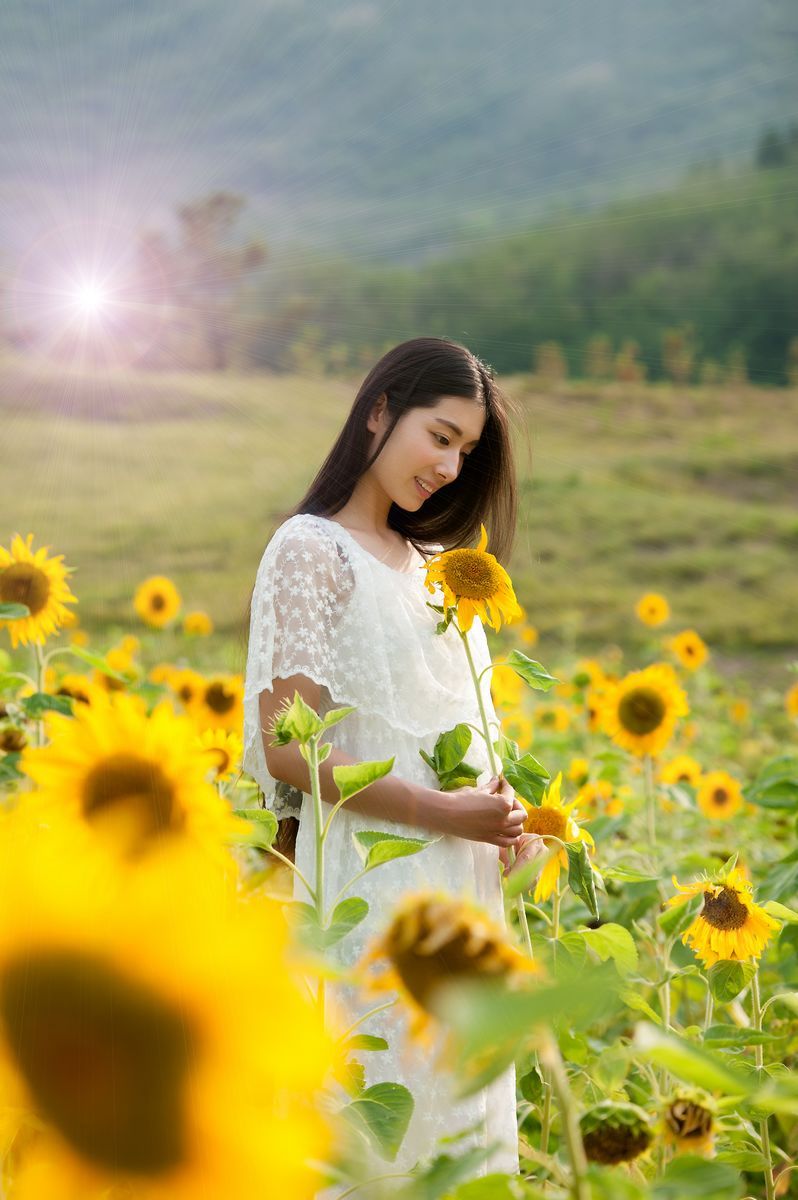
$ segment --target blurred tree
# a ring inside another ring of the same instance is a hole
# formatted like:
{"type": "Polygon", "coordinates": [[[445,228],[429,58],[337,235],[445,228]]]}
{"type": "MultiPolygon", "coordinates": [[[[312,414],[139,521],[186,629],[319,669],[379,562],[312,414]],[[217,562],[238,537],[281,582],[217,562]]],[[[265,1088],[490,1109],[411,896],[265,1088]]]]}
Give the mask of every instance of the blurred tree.
{"type": "Polygon", "coordinates": [[[665,375],[676,384],[685,385],[692,377],[695,360],[694,329],[690,324],[677,328],[672,328],[665,331],[662,336],[662,365],[665,375]]]}
{"type": "Polygon", "coordinates": [[[646,376],[646,366],[638,359],[639,345],[636,341],[630,339],[624,342],[615,359],[615,379],[624,382],[639,382],[644,380],[646,376]]]}
{"type": "Polygon", "coordinates": [[[762,132],[756,146],[755,160],[757,168],[769,168],[782,166],[787,163],[789,156],[789,146],[788,139],[775,126],[768,126],[762,132]]]}
{"type": "Polygon", "coordinates": [[[567,377],[568,371],[566,359],[559,343],[555,341],[547,341],[536,345],[534,355],[534,373],[543,380],[552,383],[558,382],[567,377]]]}
{"type": "Polygon", "coordinates": [[[741,346],[736,346],[731,348],[727,356],[726,365],[726,382],[733,384],[744,384],[748,382],[748,374],[746,357],[744,348],[741,346]]]}
{"type": "Polygon", "coordinates": [[[595,380],[604,380],[612,377],[613,371],[612,345],[609,337],[604,334],[596,334],[587,341],[584,358],[584,371],[587,378],[595,380]]]}
{"type": "Polygon", "coordinates": [[[790,386],[794,387],[798,387],[798,337],[793,337],[789,343],[787,351],[787,376],[790,386]]]}

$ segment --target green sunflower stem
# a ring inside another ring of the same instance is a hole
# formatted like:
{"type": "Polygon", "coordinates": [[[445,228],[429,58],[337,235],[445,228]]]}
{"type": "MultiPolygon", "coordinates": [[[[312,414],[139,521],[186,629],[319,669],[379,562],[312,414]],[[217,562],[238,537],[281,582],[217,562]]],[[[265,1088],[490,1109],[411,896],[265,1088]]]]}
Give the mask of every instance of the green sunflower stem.
{"type": "MultiPolygon", "coordinates": [[[[775,1194],[775,1188],[773,1172],[773,1161],[770,1140],[768,1118],[765,1117],[759,1122],[762,1152],[766,1164],[764,1173],[766,1193],[766,1200],[774,1200],[775,1194]]],[[[762,1032],[762,1009],[759,985],[758,970],[753,975],[751,983],[752,1015],[754,1027],[758,1032],[762,1032]]],[[[762,1044],[754,1046],[756,1068],[761,1075],[764,1065],[764,1052],[762,1044]]]]}
{"type": "MultiPolygon", "coordinates": [[[[319,769],[318,736],[310,739],[303,748],[307,751],[307,762],[309,768],[314,819],[315,853],[315,890],[314,899],[319,929],[325,928],[324,881],[324,853],[323,816],[319,769]]],[[[322,1021],[325,1015],[325,986],[322,978],[318,984],[317,999],[322,1021]]]]}
{"type": "MultiPolygon", "coordinates": [[[[35,676],[36,678],[36,689],[38,693],[44,692],[45,664],[42,647],[34,641],[33,645],[35,654],[36,666],[35,676]]],[[[44,742],[44,728],[43,719],[40,717],[36,722],[36,742],[37,746],[42,746],[44,742]]]]}
{"type": "Polygon", "coordinates": [[[587,1162],[581,1135],[576,1107],[570,1088],[566,1071],[559,1048],[552,1034],[547,1031],[538,1050],[539,1060],[549,1074],[554,1095],[556,1096],[561,1118],[565,1145],[571,1168],[571,1182],[570,1193],[572,1200],[589,1200],[589,1191],[587,1177],[587,1162]]]}
{"type": "MultiPolygon", "coordinates": [[[[491,772],[501,780],[503,767],[501,761],[497,761],[496,754],[490,732],[490,726],[481,689],[481,675],[477,673],[467,634],[460,628],[459,623],[454,623],[463,644],[475,690],[482,726],[482,732],[485,740],[491,772]]],[[[526,951],[530,958],[534,957],[526,912],[522,893],[516,899],[516,907],[526,951]]],[[[508,856],[511,867],[516,857],[510,847],[508,856]]]]}
{"type": "Polygon", "coordinates": [[[644,783],[647,819],[648,836],[651,846],[656,846],[657,842],[656,831],[656,799],[653,778],[653,761],[651,756],[647,754],[644,758],[644,783]]]}

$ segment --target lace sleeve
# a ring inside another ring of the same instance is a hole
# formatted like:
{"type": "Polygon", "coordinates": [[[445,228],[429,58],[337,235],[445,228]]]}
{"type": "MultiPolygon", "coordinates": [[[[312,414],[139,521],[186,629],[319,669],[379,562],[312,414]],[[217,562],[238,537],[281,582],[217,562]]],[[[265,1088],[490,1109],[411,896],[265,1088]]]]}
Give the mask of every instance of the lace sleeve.
{"type": "Polygon", "coordinates": [[[265,551],[258,570],[252,602],[244,700],[244,768],[263,789],[265,803],[280,818],[299,815],[302,793],[269,775],[265,759],[259,709],[259,694],[273,688],[274,680],[300,673],[329,689],[336,674],[336,628],[348,604],[354,585],[354,576],[345,550],[316,523],[299,516],[288,520],[277,531],[265,551]]]}

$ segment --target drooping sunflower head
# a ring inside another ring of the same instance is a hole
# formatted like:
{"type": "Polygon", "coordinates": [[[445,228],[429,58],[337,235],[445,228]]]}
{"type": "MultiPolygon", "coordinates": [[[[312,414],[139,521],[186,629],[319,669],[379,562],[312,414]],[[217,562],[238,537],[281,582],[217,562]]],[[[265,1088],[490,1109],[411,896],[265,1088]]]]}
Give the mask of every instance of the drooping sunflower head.
{"type": "Polygon", "coordinates": [[[0,626],[8,629],[13,648],[31,643],[44,645],[48,637],[56,633],[68,618],[70,611],[65,605],[77,603],[77,599],[70,590],[66,579],[74,570],[63,565],[63,555],[48,558],[49,547],[43,547],[34,552],[32,548],[33,534],[29,533],[24,541],[18,533],[13,536],[10,551],[0,545],[0,604],[23,604],[29,609],[29,615],[18,618],[0,619],[0,626]]]}
{"type": "Polygon", "coordinates": [[[679,893],[668,901],[668,905],[680,905],[691,896],[703,894],[703,907],[682,936],[682,941],[690,947],[707,968],[722,960],[737,960],[758,959],[774,932],[780,928],[780,924],[754,903],[752,886],[737,865],[719,872],[713,879],[704,878],[687,885],[680,885],[674,876],[673,881],[679,893]]]}
{"type": "Polygon", "coordinates": [[[673,637],[668,643],[669,647],[684,667],[691,671],[698,669],[709,657],[709,650],[705,643],[694,630],[685,630],[673,637]]]}
{"type": "Polygon", "coordinates": [[[204,861],[183,846],[147,863],[124,881],[110,859],[74,836],[75,830],[55,820],[46,830],[23,819],[3,822],[0,861],[4,885],[0,903],[0,1067],[6,1100],[19,1118],[35,1121],[41,1131],[20,1160],[19,1193],[56,1199],[114,1194],[189,1200],[198,1195],[265,1195],[275,1186],[286,1194],[310,1198],[318,1181],[304,1161],[325,1153],[330,1137],[311,1099],[331,1061],[331,1047],[316,1013],[290,973],[284,920],[274,905],[259,899],[236,903],[204,861]],[[277,1028],[281,1007],[293,1015],[290,1045],[268,1036],[252,1047],[250,1030],[260,1021],[277,1028]],[[56,1167],[42,1193],[33,1188],[43,1163],[56,1167]]]}
{"type": "Polygon", "coordinates": [[[720,770],[708,772],[701,780],[696,797],[699,809],[709,818],[715,820],[724,820],[734,816],[742,807],[744,802],[740,782],[727,772],[720,770]]]}
{"type": "Polygon", "coordinates": [[[134,595],[134,608],[144,622],[154,628],[162,628],[169,624],[177,616],[182,603],[180,595],[175,585],[167,576],[152,576],[142,582],[138,587],[134,595]]]}
{"type": "Polygon", "coordinates": [[[2,722],[0,725],[0,752],[7,754],[19,753],[24,749],[27,744],[27,736],[24,729],[9,722],[2,722]]]}
{"type": "Polygon", "coordinates": [[[455,608],[460,629],[465,633],[470,629],[475,617],[479,617],[492,628],[498,631],[503,621],[509,623],[523,618],[523,611],[518,603],[508,574],[494,556],[486,551],[487,534],[483,524],[477,549],[461,548],[443,552],[430,559],[425,566],[425,581],[428,590],[434,594],[436,585],[441,585],[445,610],[455,608]]]}
{"type": "Polygon", "coordinates": [[[711,1154],[714,1146],[715,1116],[715,1106],[713,1101],[707,1094],[696,1089],[681,1088],[667,1100],[662,1116],[662,1125],[666,1141],[675,1147],[678,1152],[707,1156],[711,1154]]]}
{"type": "Polygon", "coordinates": [[[107,838],[130,860],[160,846],[166,838],[177,836],[199,843],[215,861],[228,864],[225,840],[244,829],[206,778],[209,764],[197,743],[196,730],[188,718],[176,715],[168,703],[161,702],[148,717],[142,699],[122,693],[99,694],[92,705],[77,705],[72,717],[50,712],[45,717],[49,743],[40,747],[27,747],[20,766],[38,787],[34,799],[40,808],[79,820],[107,838]]]}
{"type": "Polygon", "coordinates": [[[583,1114],[580,1120],[580,1130],[586,1157],[589,1161],[609,1165],[632,1161],[637,1158],[648,1149],[653,1139],[653,1130],[647,1113],[637,1105],[606,1100],[596,1105],[583,1114]]]}
{"type": "Polygon", "coordinates": [[[655,627],[667,621],[670,615],[670,609],[667,599],[659,593],[647,593],[637,602],[635,610],[638,617],[643,623],[650,627],[655,627]]]}
{"type": "Polygon", "coordinates": [[[607,688],[600,698],[601,718],[605,732],[618,744],[639,756],[659,754],[671,738],[678,718],[687,714],[689,710],[686,694],[680,686],[672,666],[661,663],[629,674],[618,683],[607,688]]]}

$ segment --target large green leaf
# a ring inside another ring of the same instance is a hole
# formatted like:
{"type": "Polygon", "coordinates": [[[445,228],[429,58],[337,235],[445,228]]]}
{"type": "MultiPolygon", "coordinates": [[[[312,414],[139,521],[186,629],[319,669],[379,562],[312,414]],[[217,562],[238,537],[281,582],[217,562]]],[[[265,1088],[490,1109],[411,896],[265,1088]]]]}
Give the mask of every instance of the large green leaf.
{"type": "Polygon", "coordinates": [[[518,650],[512,649],[509,654],[505,664],[510,667],[531,687],[536,690],[547,691],[561,681],[548,673],[540,663],[529,658],[518,650]]]}
{"type": "Polygon", "coordinates": [[[722,1057],[687,1041],[672,1032],[642,1021],[635,1030],[634,1047],[641,1056],[658,1064],[683,1081],[711,1092],[717,1090],[729,1095],[742,1096],[752,1093],[755,1080],[728,1066],[722,1057]]]}
{"type": "Polygon", "coordinates": [[[68,696],[58,696],[40,692],[36,692],[26,697],[21,701],[21,705],[27,717],[31,720],[39,720],[46,711],[53,711],[70,717],[73,711],[72,702],[68,696]]]}
{"type": "Polygon", "coordinates": [[[753,783],[743,790],[748,801],[765,808],[790,810],[798,808],[798,757],[791,755],[777,757],[762,768],[753,783]]]}
{"type": "Polygon", "coordinates": [[[769,900],[763,906],[768,915],[788,924],[794,924],[798,923],[798,911],[774,900],[769,900]]]}
{"type": "Polygon", "coordinates": [[[361,923],[368,914],[369,906],[365,899],[358,897],[349,897],[338,903],[333,911],[328,927],[321,931],[323,947],[328,947],[334,945],[361,923]]]}
{"type": "Polygon", "coordinates": [[[550,779],[550,775],[534,756],[528,753],[517,759],[508,758],[502,760],[503,772],[511,786],[528,802],[535,805],[539,805],[547,784],[550,779]]]}
{"type": "Polygon", "coordinates": [[[709,970],[707,977],[711,993],[715,1000],[721,1003],[727,1003],[734,999],[750,982],[756,970],[755,966],[749,962],[740,962],[732,960],[723,960],[713,965],[709,970]]]}
{"type": "Polygon", "coordinates": [[[333,776],[342,800],[347,800],[377,780],[389,774],[393,768],[395,760],[393,756],[389,760],[361,762],[357,764],[333,766],[333,776]]]}
{"type": "Polygon", "coordinates": [[[271,847],[277,835],[278,829],[278,821],[273,811],[269,809],[245,809],[233,809],[235,816],[246,819],[253,826],[251,838],[248,844],[265,848],[271,847]]]}
{"type": "Polygon", "coordinates": [[[638,965],[638,953],[633,939],[628,929],[616,923],[606,923],[595,929],[584,929],[577,931],[590,948],[604,961],[612,959],[620,975],[627,975],[635,971],[638,965]]]}
{"type": "Polygon", "coordinates": [[[776,1034],[750,1028],[738,1028],[736,1025],[714,1025],[707,1029],[704,1035],[704,1044],[708,1049],[723,1048],[741,1048],[753,1045],[764,1045],[779,1041],[787,1032],[776,1034]]]}
{"type": "Polygon", "coordinates": [[[440,735],[435,746],[435,756],[439,769],[444,772],[452,771],[457,765],[461,763],[470,747],[472,739],[472,729],[466,724],[462,723],[457,725],[452,729],[440,735]]]}
{"type": "Polygon", "coordinates": [[[581,841],[566,844],[569,865],[568,882],[569,887],[579,898],[583,900],[594,919],[599,919],[599,910],[596,896],[595,879],[586,844],[581,841]]]}
{"type": "Polygon", "coordinates": [[[650,1193],[653,1200],[688,1200],[693,1197],[703,1200],[738,1200],[744,1191],[738,1170],[730,1164],[706,1159],[693,1155],[682,1155],[669,1162],[662,1177],[654,1182],[650,1193]]]}
{"type": "Polygon", "coordinates": [[[389,1161],[395,1159],[407,1129],[414,1107],[413,1097],[408,1089],[399,1083],[385,1082],[372,1086],[341,1110],[341,1116],[355,1127],[364,1132],[381,1156],[389,1161]]]}
{"type": "Polygon", "coordinates": [[[352,835],[367,871],[391,860],[416,854],[438,839],[424,839],[410,838],[379,831],[362,831],[352,835]]]}

